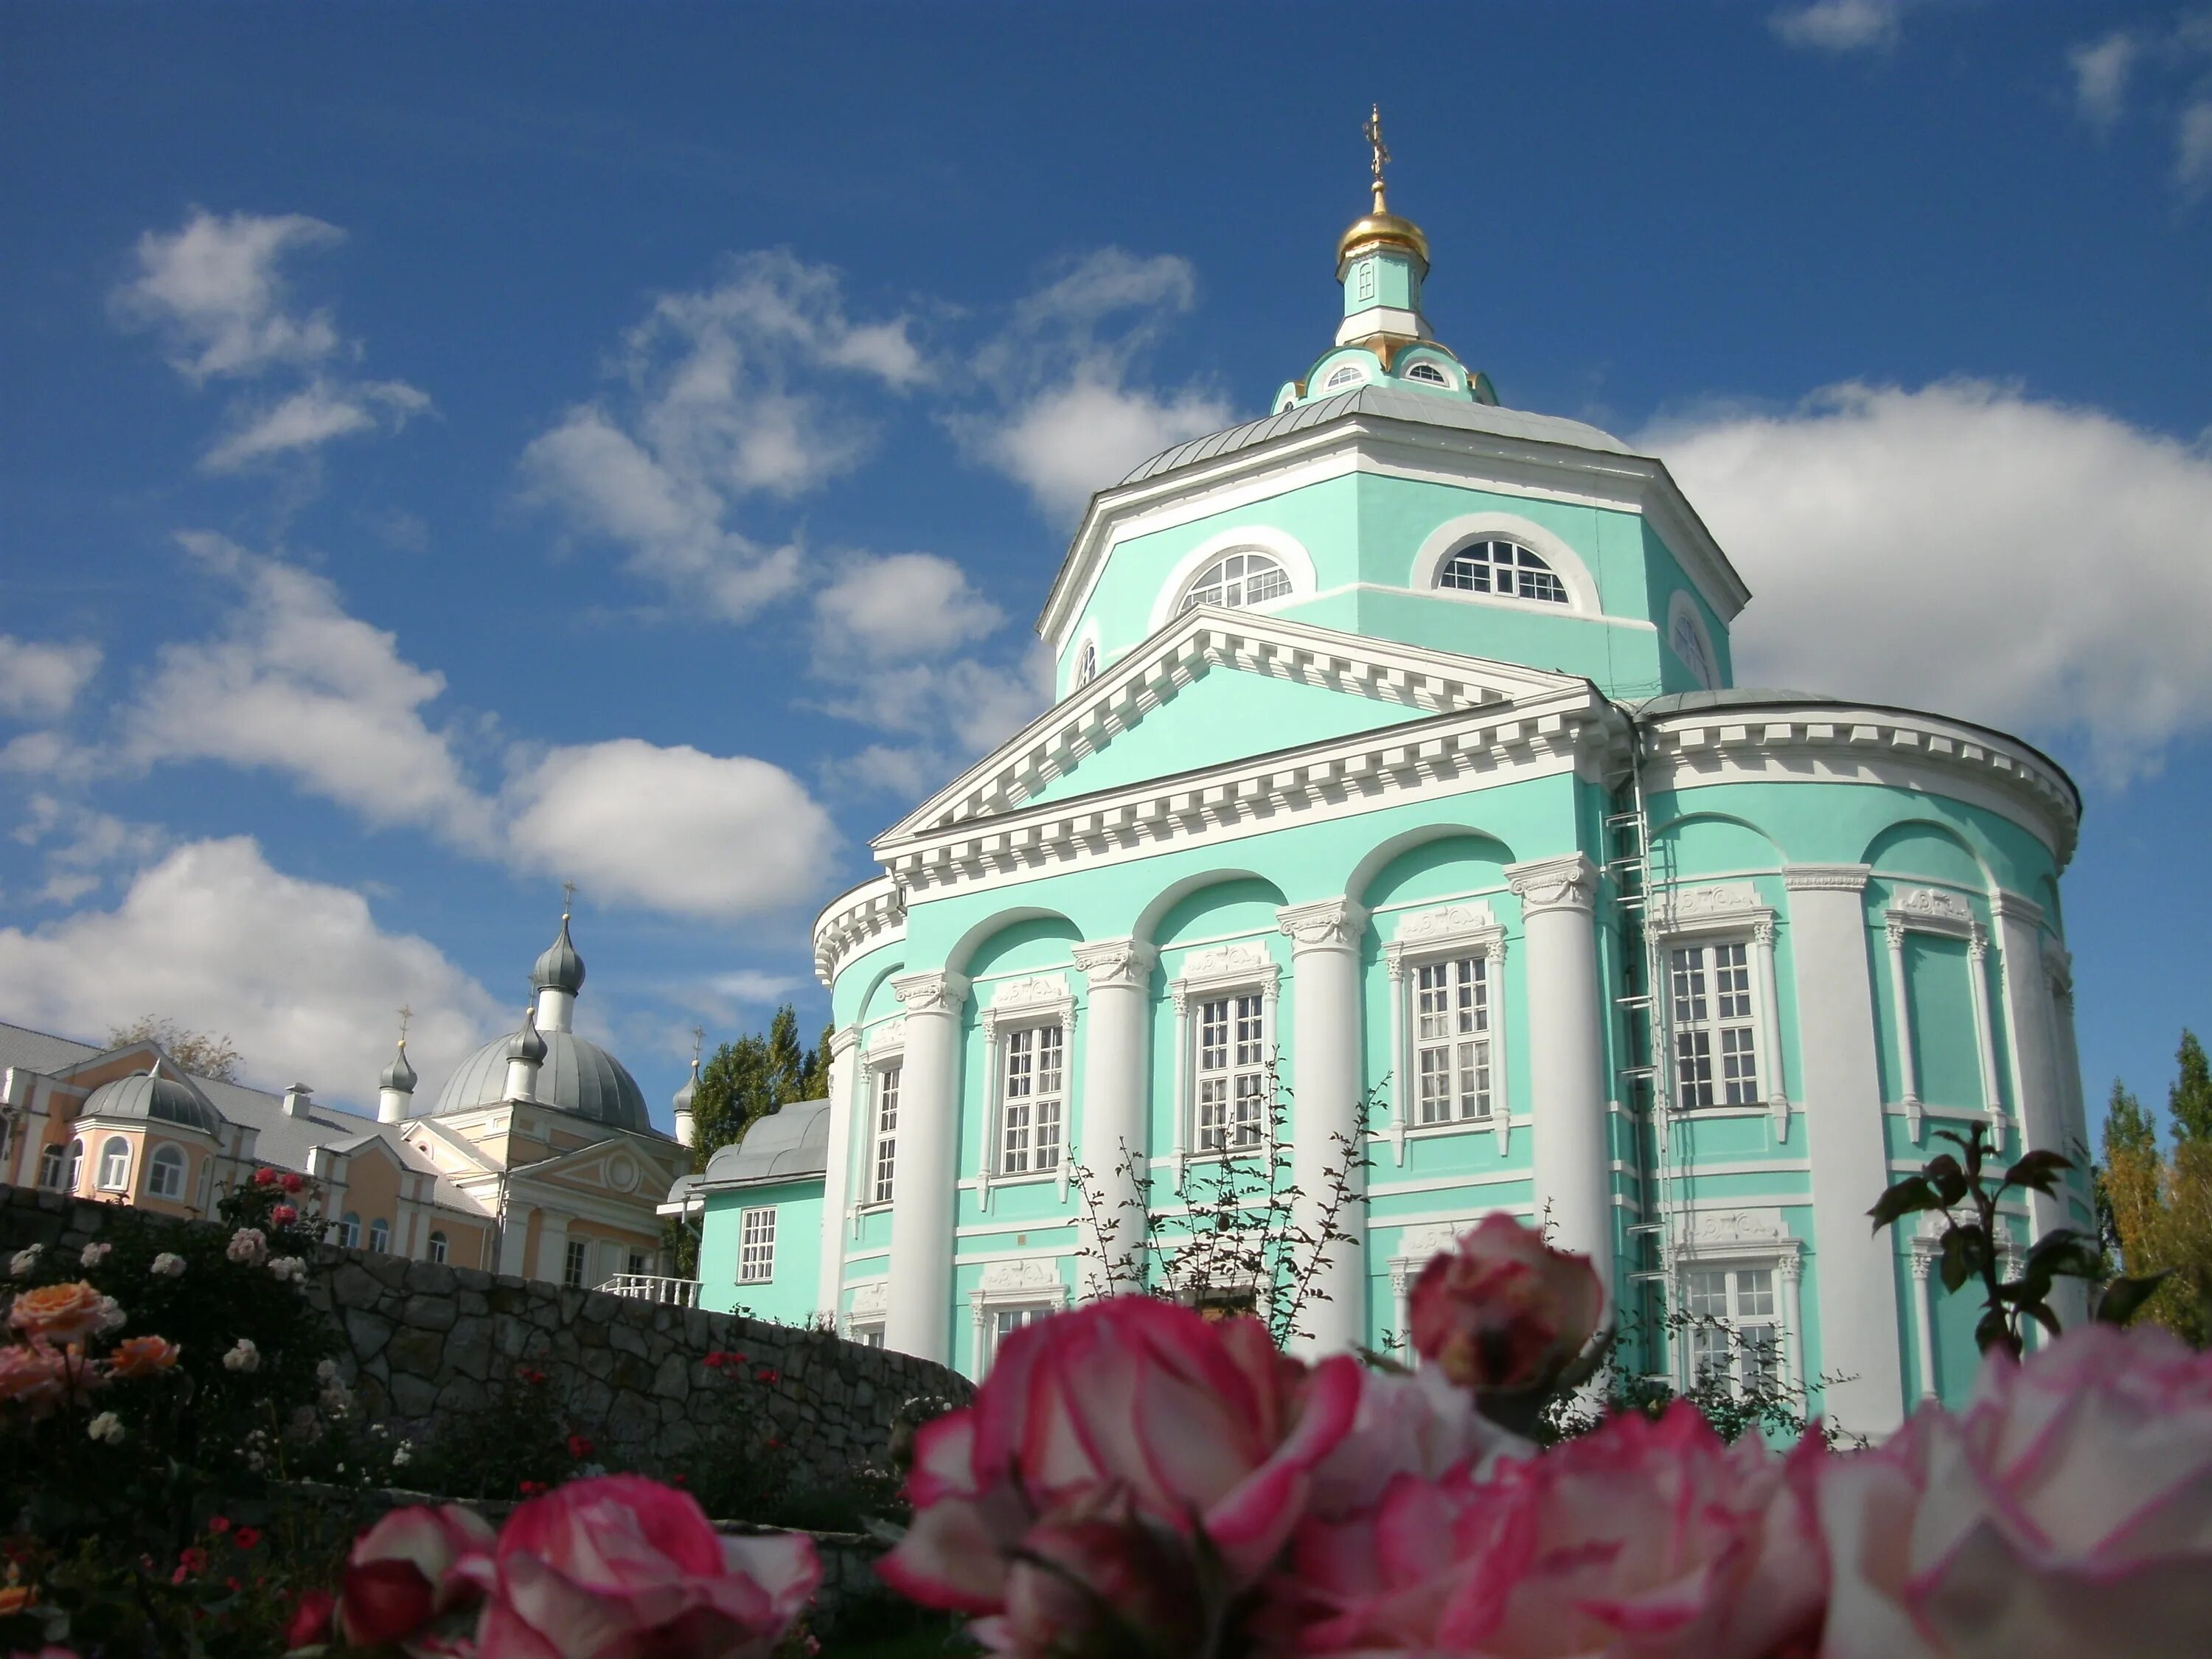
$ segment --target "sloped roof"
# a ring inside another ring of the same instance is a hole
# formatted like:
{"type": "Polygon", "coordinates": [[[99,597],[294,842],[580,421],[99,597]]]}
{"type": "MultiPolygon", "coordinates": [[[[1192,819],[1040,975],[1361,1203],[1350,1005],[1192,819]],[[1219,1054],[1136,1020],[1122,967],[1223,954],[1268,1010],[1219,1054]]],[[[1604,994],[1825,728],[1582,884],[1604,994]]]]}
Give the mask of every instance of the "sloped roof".
{"type": "Polygon", "coordinates": [[[825,1099],[794,1103],[751,1121],[740,1141],[718,1149],[711,1155],[703,1173],[680,1176],[670,1191],[669,1203],[678,1206],[695,1195],[719,1188],[757,1185],[826,1175],[830,1103],[825,1099]]]}

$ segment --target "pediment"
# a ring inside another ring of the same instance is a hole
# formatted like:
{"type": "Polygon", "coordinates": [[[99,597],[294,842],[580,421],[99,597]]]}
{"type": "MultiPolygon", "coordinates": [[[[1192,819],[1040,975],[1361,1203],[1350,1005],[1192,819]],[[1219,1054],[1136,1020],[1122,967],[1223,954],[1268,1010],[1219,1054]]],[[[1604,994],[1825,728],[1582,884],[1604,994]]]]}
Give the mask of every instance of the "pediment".
{"type": "Polygon", "coordinates": [[[1090,684],[1055,705],[873,841],[878,850],[957,824],[996,817],[1031,805],[1338,738],[1440,714],[1498,707],[1582,685],[1572,677],[1393,642],[1246,612],[1200,606],[1176,618],[1090,684]]]}

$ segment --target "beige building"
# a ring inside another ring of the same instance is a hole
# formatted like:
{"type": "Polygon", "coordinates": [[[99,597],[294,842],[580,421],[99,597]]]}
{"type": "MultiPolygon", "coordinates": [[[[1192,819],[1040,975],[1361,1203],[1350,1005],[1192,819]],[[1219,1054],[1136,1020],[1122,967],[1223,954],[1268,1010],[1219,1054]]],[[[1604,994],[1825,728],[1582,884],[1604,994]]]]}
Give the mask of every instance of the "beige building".
{"type": "Polygon", "coordinates": [[[416,1076],[402,1042],[380,1080],[376,1119],[316,1103],[305,1084],[276,1093],[187,1073],[152,1042],[105,1048],[0,1023],[0,1180],[174,1215],[210,1217],[222,1196],[262,1167],[297,1171],[315,1180],[332,1241],[422,1260],[489,1268],[571,1285],[596,1286],[660,1270],[658,1198],[690,1162],[684,1149],[652,1127],[642,1093],[619,1060],[571,1029],[585,972],[563,915],[558,939],[538,959],[521,1029],[486,1044],[453,1071],[428,1113],[416,1109],[416,1076]]]}

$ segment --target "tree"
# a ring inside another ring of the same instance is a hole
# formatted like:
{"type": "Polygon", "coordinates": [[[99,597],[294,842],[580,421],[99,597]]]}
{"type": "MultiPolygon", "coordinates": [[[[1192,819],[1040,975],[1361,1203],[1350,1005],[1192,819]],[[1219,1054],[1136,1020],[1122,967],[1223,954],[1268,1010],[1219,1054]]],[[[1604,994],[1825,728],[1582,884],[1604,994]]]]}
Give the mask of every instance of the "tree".
{"type": "Polygon", "coordinates": [[[2212,1143],[2212,1065],[2209,1065],[2205,1049],[2193,1030],[2185,1027],[2177,1054],[2178,1076],[2169,1092],[2169,1114],[2177,1143],[2212,1143]]]}
{"type": "Polygon", "coordinates": [[[2177,1054],[2179,1074],[2168,1094],[2174,1147],[2170,1157],[2161,1155],[2157,1129],[2135,1096],[2116,1080],[2105,1131],[2105,1166],[2099,1176],[2100,1208],[2107,1208],[2124,1270],[2135,1277],[2167,1271],[2172,1276],[2147,1305],[2145,1314],[2202,1347],[2212,1332],[2206,1310],[2212,1301],[2212,1076],[2208,1076],[2204,1050],[2192,1031],[2185,1030],[2177,1054]]]}
{"type": "Polygon", "coordinates": [[[228,1083],[236,1083],[242,1056],[227,1035],[220,1036],[185,1029],[172,1018],[146,1013],[127,1025],[110,1028],[108,1045],[113,1048],[146,1042],[158,1046],[179,1068],[196,1076],[228,1083]]]}

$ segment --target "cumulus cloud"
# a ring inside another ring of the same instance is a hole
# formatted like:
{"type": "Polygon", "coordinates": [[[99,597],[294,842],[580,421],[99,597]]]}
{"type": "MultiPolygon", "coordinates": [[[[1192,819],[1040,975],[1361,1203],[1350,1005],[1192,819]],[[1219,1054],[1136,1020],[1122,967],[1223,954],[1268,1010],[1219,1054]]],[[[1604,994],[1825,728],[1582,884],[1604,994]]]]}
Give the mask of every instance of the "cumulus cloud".
{"type": "Polygon", "coordinates": [[[2199,196],[2212,182],[2212,9],[2184,14],[2170,27],[2121,29],[2069,48],[2066,59],[2073,74],[2075,110],[2085,124],[2107,132],[2126,114],[2139,82],[2145,89],[2140,100],[2162,122],[2171,121],[2173,183],[2187,196],[2199,196]]]}
{"type": "Polygon", "coordinates": [[[2212,726],[2212,455],[2094,410],[2033,399],[2014,387],[1960,380],[1914,389],[1851,383],[1827,388],[1784,413],[1735,412],[1660,425],[1641,441],[1662,454],[1757,595],[1733,631],[1738,684],[1793,686],[1948,712],[2033,737],[2072,738],[2093,746],[2092,766],[2110,782],[2155,768],[2167,745],[2212,726]]]}
{"type": "Polygon", "coordinates": [[[454,738],[428,723],[423,708],[444,692],[445,678],[402,658],[395,635],[349,614],[329,580],[282,562],[254,556],[219,537],[195,532],[180,538],[195,555],[239,585],[240,602],[221,636],[162,648],[153,676],[126,715],[127,756],[142,763],[206,760],[274,769],[379,826],[409,824],[428,828],[456,844],[483,850],[493,840],[489,811],[466,779],[454,738]]]}
{"type": "Polygon", "coordinates": [[[2100,128],[2112,126],[2124,111],[2130,74],[2140,48],[2137,40],[2126,31],[2116,31],[2097,40],[2076,45],[2068,53],[2068,62],[2074,73],[2076,111],[2084,120],[2100,128]]]}
{"type": "Polygon", "coordinates": [[[1139,368],[1170,326],[1195,305],[1197,281],[1188,261],[1170,255],[1141,258],[1110,246],[1087,256],[1018,305],[1009,327],[977,356],[977,370],[1001,405],[994,415],[955,416],[952,428],[969,453],[1024,486],[1044,513],[1061,520],[1079,510],[1095,491],[1116,483],[1134,465],[1162,449],[1231,424],[1232,406],[1218,391],[1198,382],[1162,388],[1141,383],[1139,368]]]}
{"type": "Polygon", "coordinates": [[[100,665],[103,652],[96,643],[25,641],[0,634],[0,715],[27,720],[58,719],[67,714],[100,665]]]}
{"type": "Polygon", "coordinates": [[[714,757],[687,746],[665,748],[629,738],[553,750],[512,777],[506,791],[509,841],[517,857],[532,868],[575,877],[603,900],[636,902],[675,915],[729,918],[790,908],[811,896],[829,873],[838,836],[827,814],[790,774],[766,762],[743,757],[714,757]]]}
{"type": "Polygon", "coordinates": [[[1900,0],[1814,0],[1814,3],[1778,11],[1769,20],[1776,33],[1786,45],[1834,52],[1844,52],[1889,47],[1899,39],[1900,0]]]}
{"type": "Polygon", "coordinates": [[[289,877],[270,866],[256,841],[245,836],[185,843],[138,875],[113,909],[83,911],[38,930],[0,927],[0,1002],[18,1022],[95,1041],[106,1029],[153,1012],[193,1028],[228,1033],[243,1053],[246,1076],[265,1087],[305,1079],[329,1097],[360,1102],[374,1097],[376,1073],[388,1056],[398,1006],[425,1010],[410,1030],[410,1051],[426,1078],[435,1079],[492,1030],[500,1017],[485,989],[422,938],[380,930],[362,896],[341,887],[289,877]]]}
{"type": "Polygon", "coordinates": [[[344,239],[338,228],[307,216],[214,215],[196,207],[178,232],[145,232],[137,246],[137,275],[112,295],[113,313],[127,326],[149,328],[161,338],[172,367],[197,386],[218,379],[252,380],[273,374],[301,377],[300,388],[271,402],[234,402],[227,433],[203,458],[203,469],[221,473],[279,454],[308,452],[333,439],[398,425],[429,407],[428,395],[402,381],[354,381],[341,367],[362,356],[360,343],[342,337],[328,308],[301,310],[293,301],[283,265],[295,253],[332,246],[344,239]]]}
{"type": "Polygon", "coordinates": [[[952,561],[924,552],[860,556],[849,560],[830,584],[817,592],[815,602],[817,633],[825,650],[884,660],[940,654],[989,635],[1006,619],[1004,612],[975,589],[963,569],[952,561]]]}
{"type": "Polygon", "coordinates": [[[107,869],[141,866],[161,850],[168,838],[158,826],[133,823],[42,792],[30,796],[22,821],[11,834],[18,844],[43,848],[47,878],[31,896],[35,902],[70,904],[100,885],[107,869]]]}
{"type": "Polygon", "coordinates": [[[2176,119],[2175,181],[2191,194],[2201,193],[2212,181],[2212,99],[2191,103],[2176,119]]]}
{"type": "Polygon", "coordinates": [[[702,603],[725,620],[742,620],[798,585],[797,547],[740,526],[736,510],[750,499],[792,500],[854,469],[875,436],[854,394],[869,388],[903,391],[919,381],[925,367],[907,317],[857,324],[847,315],[838,273],[775,251],[737,258],[714,289],[659,296],[645,319],[626,334],[615,370],[620,390],[572,409],[525,449],[521,467],[531,495],[564,515],[578,532],[624,547],[629,568],[684,603],[702,603]]]}

